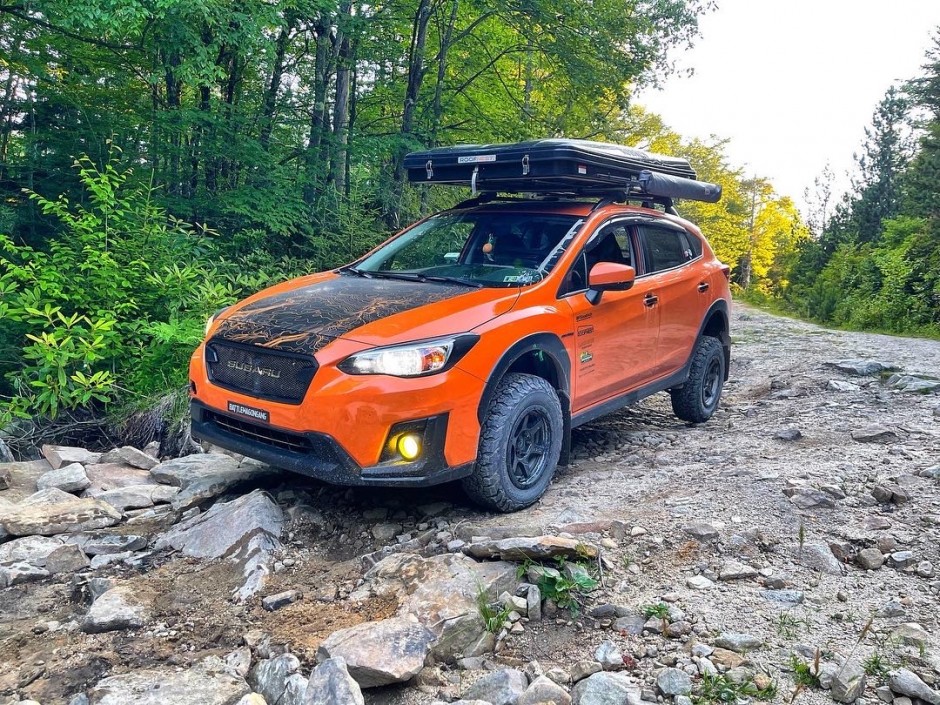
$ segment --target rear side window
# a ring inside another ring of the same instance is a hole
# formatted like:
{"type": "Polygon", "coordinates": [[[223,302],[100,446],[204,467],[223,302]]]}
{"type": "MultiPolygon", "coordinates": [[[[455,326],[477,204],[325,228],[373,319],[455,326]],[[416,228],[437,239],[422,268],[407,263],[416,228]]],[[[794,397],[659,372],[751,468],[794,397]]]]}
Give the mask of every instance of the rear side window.
{"type": "Polygon", "coordinates": [[[662,271],[683,265],[698,256],[693,248],[698,247],[700,255],[700,243],[691,243],[689,238],[684,232],[670,229],[645,226],[641,228],[644,251],[648,272],[662,271]]]}

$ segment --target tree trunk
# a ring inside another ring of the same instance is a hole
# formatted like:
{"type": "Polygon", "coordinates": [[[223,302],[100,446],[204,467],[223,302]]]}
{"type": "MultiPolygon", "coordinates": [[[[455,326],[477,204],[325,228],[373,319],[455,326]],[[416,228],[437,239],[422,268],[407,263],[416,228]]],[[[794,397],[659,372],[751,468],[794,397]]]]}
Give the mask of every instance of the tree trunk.
{"type": "Polygon", "coordinates": [[[263,149],[269,151],[270,140],[275,121],[274,117],[276,112],[277,98],[284,72],[284,61],[290,38],[290,34],[293,29],[294,19],[292,15],[288,15],[285,19],[285,25],[281,28],[275,43],[275,56],[271,76],[262,103],[262,125],[259,139],[263,149]]]}
{"type": "Polygon", "coordinates": [[[352,17],[352,5],[350,0],[344,0],[339,9],[336,42],[337,51],[334,111],[333,116],[333,130],[335,149],[331,161],[331,179],[338,194],[344,195],[346,191],[347,168],[348,123],[352,57],[351,44],[348,33],[343,29],[344,20],[352,17]]]}
{"type": "Polygon", "coordinates": [[[414,20],[409,55],[407,84],[404,102],[399,145],[393,158],[392,171],[392,197],[386,216],[386,222],[392,228],[396,229],[400,228],[402,200],[404,188],[404,157],[408,152],[413,136],[415,110],[425,74],[424,53],[426,43],[428,23],[431,15],[431,0],[420,0],[414,20]]]}
{"type": "Polygon", "coordinates": [[[304,201],[309,205],[314,205],[321,178],[321,147],[324,140],[325,122],[326,93],[330,75],[329,28],[320,22],[315,26],[316,40],[316,60],[315,64],[313,94],[314,99],[311,114],[308,142],[305,155],[305,172],[304,201]]]}

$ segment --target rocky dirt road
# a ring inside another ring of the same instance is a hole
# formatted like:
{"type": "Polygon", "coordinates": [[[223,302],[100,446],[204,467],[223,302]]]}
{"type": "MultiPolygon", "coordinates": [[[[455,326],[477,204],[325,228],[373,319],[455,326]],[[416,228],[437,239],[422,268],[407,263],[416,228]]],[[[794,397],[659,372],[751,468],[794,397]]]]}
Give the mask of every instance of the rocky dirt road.
{"type": "Polygon", "coordinates": [[[709,423],[695,427],[675,420],[664,394],[575,431],[575,459],[536,506],[513,515],[490,515],[471,508],[454,488],[407,492],[343,490],[310,483],[214,453],[156,464],[131,454],[60,459],[68,474],[44,461],[0,465],[0,519],[0,678],[0,702],[181,703],[356,703],[415,705],[466,698],[484,703],[537,703],[733,702],[735,698],[772,702],[940,702],[940,381],[940,342],[834,331],[738,307],[733,322],[733,362],[721,409],[709,423]],[[509,561],[480,559],[499,552],[499,539],[518,539],[509,561]],[[568,554],[558,559],[520,561],[521,551],[568,554]]]}

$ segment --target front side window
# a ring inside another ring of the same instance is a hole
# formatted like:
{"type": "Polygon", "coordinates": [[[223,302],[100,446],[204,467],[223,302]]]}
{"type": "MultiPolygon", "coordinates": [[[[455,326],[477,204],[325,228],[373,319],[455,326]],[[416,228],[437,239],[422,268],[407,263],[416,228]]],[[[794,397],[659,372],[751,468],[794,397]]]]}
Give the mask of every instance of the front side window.
{"type": "Polygon", "coordinates": [[[551,271],[576,234],[583,221],[575,216],[554,214],[473,211],[461,213],[447,213],[435,216],[407,231],[346,271],[367,276],[414,279],[418,281],[455,280],[475,285],[497,287],[521,286],[539,281],[551,271]]]}

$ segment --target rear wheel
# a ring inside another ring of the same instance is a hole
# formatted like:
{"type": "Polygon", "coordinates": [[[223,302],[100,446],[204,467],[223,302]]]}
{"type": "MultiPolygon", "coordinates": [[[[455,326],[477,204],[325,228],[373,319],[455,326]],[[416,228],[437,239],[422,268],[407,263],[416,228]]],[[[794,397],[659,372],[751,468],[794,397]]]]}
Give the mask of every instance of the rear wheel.
{"type": "Polygon", "coordinates": [[[725,377],[725,359],[723,347],[718,339],[708,336],[703,336],[699,340],[694,351],[688,381],[680,388],[671,390],[672,407],[675,414],[682,420],[697,423],[705,422],[712,416],[718,406],[725,377]]]}
{"type": "Polygon", "coordinates": [[[554,389],[545,379],[530,374],[510,373],[499,382],[483,423],[476,466],[473,474],[462,481],[464,489],[471,499],[485,507],[504,512],[516,511],[532,504],[543,495],[553,476],[560,456],[564,426],[561,405],[554,389]]]}

